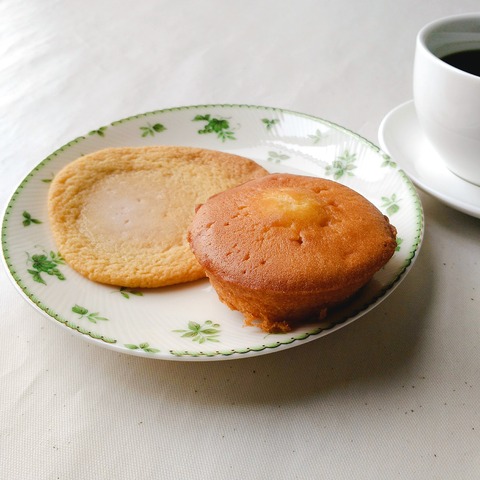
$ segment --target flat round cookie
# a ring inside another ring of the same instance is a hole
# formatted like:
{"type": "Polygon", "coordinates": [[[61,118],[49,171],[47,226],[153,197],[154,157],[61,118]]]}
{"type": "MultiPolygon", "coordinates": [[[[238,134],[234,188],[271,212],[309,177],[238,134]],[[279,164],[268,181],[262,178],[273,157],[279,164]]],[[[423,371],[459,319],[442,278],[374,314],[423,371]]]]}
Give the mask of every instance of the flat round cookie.
{"type": "Polygon", "coordinates": [[[97,282],[126,287],[151,288],[186,282],[205,277],[205,272],[193,255],[187,240],[187,231],[197,205],[205,202],[210,196],[255,178],[267,175],[267,171],[251,160],[222,152],[197,148],[170,146],[131,148],[109,148],[81,157],[64,167],[55,177],[49,190],[48,205],[51,228],[60,253],[69,265],[85,277],[97,282]]]}

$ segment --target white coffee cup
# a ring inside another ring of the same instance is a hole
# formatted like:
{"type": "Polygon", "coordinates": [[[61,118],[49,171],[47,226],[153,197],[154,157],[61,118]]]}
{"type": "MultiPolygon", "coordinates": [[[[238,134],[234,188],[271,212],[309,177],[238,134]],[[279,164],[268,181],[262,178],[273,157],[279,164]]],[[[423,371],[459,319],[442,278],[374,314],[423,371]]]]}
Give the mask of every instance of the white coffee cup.
{"type": "Polygon", "coordinates": [[[465,180],[480,186],[480,77],[447,64],[442,58],[452,53],[469,50],[480,50],[480,12],[453,16],[437,20],[425,26],[417,35],[414,66],[413,84],[414,102],[418,118],[426,137],[443,160],[449,170],[465,180]]]}

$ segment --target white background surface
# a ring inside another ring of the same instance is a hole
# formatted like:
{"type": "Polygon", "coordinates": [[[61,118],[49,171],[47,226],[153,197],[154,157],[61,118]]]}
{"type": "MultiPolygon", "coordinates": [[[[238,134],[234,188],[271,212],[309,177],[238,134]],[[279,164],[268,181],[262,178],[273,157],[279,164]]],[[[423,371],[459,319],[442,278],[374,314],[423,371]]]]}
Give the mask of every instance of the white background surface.
{"type": "MultiPolygon", "coordinates": [[[[360,320],[324,338],[287,351],[236,361],[193,363],[155,361],[118,354],[86,343],[39,314],[19,296],[2,268],[0,274],[0,479],[160,478],[165,479],[241,478],[474,479],[480,476],[480,244],[480,221],[458,212],[421,193],[427,223],[423,249],[410,275],[384,303],[360,320]]],[[[476,10],[478,1],[282,1],[117,1],[1,0],[0,5],[0,199],[2,210],[17,185],[35,164],[66,142],[95,128],[130,115],[167,107],[211,103],[242,103],[280,107],[311,114],[336,122],[376,142],[379,123],[388,111],[412,97],[411,82],[415,35],[422,25],[438,17],[476,10]]]]}

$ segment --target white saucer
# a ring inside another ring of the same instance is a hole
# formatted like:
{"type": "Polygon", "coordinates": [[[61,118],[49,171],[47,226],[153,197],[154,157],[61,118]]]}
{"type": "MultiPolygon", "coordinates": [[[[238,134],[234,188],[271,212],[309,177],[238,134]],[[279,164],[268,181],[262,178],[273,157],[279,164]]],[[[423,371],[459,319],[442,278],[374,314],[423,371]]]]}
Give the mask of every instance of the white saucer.
{"type": "Polygon", "coordinates": [[[416,113],[413,101],[409,101],[393,109],[383,120],[379,128],[379,142],[382,149],[392,157],[418,187],[455,209],[480,219],[480,187],[465,181],[448,170],[442,159],[435,151],[422,132],[416,113]]]}

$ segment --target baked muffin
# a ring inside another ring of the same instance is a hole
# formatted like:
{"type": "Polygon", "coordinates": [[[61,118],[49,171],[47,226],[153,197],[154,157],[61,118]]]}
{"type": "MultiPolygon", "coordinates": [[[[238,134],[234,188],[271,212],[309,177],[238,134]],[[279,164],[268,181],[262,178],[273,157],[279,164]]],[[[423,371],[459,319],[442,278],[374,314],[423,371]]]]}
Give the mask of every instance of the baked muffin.
{"type": "Polygon", "coordinates": [[[187,231],[195,212],[195,205],[204,201],[214,194],[268,173],[265,169],[249,159],[228,153],[191,147],[169,146],[152,146],[129,148],[107,148],[84,156],[70,163],[57,173],[50,187],[48,200],[49,216],[52,232],[60,253],[72,268],[92,281],[126,287],[151,288],[187,282],[205,277],[204,269],[198,264],[187,242],[187,231]]]}
{"type": "Polygon", "coordinates": [[[247,325],[257,325],[266,332],[286,332],[302,321],[323,318],[328,308],[344,302],[369,281],[375,273],[385,265],[392,256],[396,247],[396,230],[385,216],[369,201],[353,190],[336,182],[325,179],[287,174],[272,174],[246,183],[213,196],[199,206],[189,230],[188,239],[197,260],[204,268],[221,301],[232,309],[242,312],[247,325]]]}

